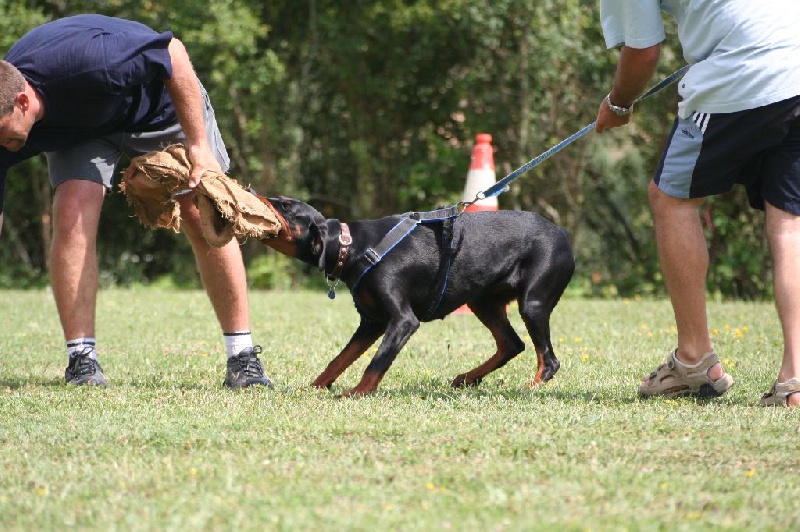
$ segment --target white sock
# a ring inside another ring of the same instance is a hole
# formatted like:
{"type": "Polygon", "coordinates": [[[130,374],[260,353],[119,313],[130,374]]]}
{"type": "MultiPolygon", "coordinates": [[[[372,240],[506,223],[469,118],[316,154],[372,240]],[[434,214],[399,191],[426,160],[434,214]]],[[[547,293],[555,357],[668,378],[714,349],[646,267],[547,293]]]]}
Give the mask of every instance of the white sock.
{"type": "Polygon", "coordinates": [[[94,337],[81,337],[66,341],[68,355],[71,359],[75,354],[82,353],[87,348],[91,348],[90,358],[97,361],[96,341],[94,337]]]}
{"type": "Polygon", "coordinates": [[[227,333],[223,333],[227,354],[228,358],[239,355],[242,350],[253,347],[251,331],[247,330],[245,331],[227,333]]]}

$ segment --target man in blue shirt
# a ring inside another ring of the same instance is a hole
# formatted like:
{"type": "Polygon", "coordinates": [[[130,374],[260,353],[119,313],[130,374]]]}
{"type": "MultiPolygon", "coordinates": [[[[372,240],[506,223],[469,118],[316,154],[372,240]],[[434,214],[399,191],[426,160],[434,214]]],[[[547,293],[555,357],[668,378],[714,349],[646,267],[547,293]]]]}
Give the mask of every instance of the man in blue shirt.
{"type": "Polygon", "coordinates": [[[679,85],[681,100],[675,124],[648,192],[654,220],[659,259],[676,318],[678,345],[665,362],[645,378],[639,388],[640,395],[722,395],[734,382],[723,369],[711,345],[706,314],[706,276],[709,258],[698,210],[704,197],[728,192],[736,183],[746,185],[751,206],[765,210],[767,235],[774,264],[774,286],[776,305],[784,336],[783,358],[774,387],[761,398],[761,405],[800,406],[800,32],[800,3],[796,0],[771,0],[755,3],[750,0],[601,0],[601,20],[607,47],[622,46],[613,88],[600,105],[596,125],[598,133],[630,122],[633,101],[643,91],[655,71],[665,34],[662,10],[676,18],[683,55],[691,66],[679,85]]]}
{"type": "MultiPolygon", "coordinates": [[[[111,189],[117,163],[123,155],[135,156],[183,141],[192,165],[190,187],[196,186],[205,170],[227,172],[229,161],[208,97],[197,78],[184,45],[169,32],[159,33],[137,22],[97,15],[79,15],[50,22],[30,31],[13,46],[0,64],[0,210],[3,205],[7,172],[14,164],[41,153],[46,153],[51,182],[54,188],[53,233],[50,267],[53,291],[70,358],[64,380],[75,385],[108,385],[98,361],[95,340],[95,316],[98,281],[96,239],[104,195],[111,189]]],[[[255,384],[272,386],[258,358],[261,348],[253,343],[250,330],[246,280],[241,253],[235,239],[221,249],[210,246],[202,236],[197,211],[190,192],[180,197],[182,228],[192,246],[203,283],[222,328],[228,357],[226,385],[234,389],[255,384]]]]}

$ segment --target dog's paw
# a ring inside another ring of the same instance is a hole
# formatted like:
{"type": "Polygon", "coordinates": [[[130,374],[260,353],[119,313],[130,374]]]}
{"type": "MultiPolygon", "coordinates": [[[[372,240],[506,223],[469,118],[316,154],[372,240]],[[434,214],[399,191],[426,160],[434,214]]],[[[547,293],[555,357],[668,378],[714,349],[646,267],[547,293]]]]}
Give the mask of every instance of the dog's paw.
{"type": "Polygon", "coordinates": [[[546,383],[552,379],[558,371],[561,364],[554,356],[549,362],[540,363],[536,373],[529,385],[531,387],[535,387],[541,384],[546,383]]]}
{"type": "Polygon", "coordinates": [[[331,390],[333,385],[333,382],[329,382],[325,380],[320,380],[322,379],[318,378],[313,382],[312,381],[311,386],[318,389],[324,389],[331,390]]]}
{"type": "Polygon", "coordinates": [[[358,386],[346,392],[341,395],[342,398],[359,398],[364,397],[374,392],[376,390],[361,390],[358,386]]]}
{"type": "Polygon", "coordinates": [[[458,376],[452,381],[451,386],[454,388],[472,387],[477,386],[481,383],[482,379],[481,377],[471,381],[467,380],[467,373],[458,376]]]}

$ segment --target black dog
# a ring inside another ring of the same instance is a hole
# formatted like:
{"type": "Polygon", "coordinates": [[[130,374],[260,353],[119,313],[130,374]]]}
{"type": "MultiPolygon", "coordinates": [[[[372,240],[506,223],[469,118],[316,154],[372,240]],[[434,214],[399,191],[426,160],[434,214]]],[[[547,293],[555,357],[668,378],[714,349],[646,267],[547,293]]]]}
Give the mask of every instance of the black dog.
{"type": "Polygon", "coordinates": [[[324,270],[329,279],[341,279],[348,285],[361,318],[359,326],[346,346],[315,380],[313,387],[328,387],[383,334],[383,340],[358,385],[343,395],[348,396],[373,392],[401,349],[423,321],[442,319],[465,303],[493,335],[498,349],[486,362],[454,379],[452,386],[477,385],[487,374],[504,365],[524,349],[524,344],[509,322],[506,311],[507,304],[515,299],[538,356],[538,369],[530,386],[550,380],[560,367],[550,340],[550,316],[573,275],[575,265],[572,250],[565,231],[535,213],[511,211],[458,213],[455,207],[429,213],[413,213],[347,223],[325,218],[310,205],[291,198],[266,198],[259,196],[283,217],[284,228],[278,236],[262,242],[278,251],[324,270]]]}

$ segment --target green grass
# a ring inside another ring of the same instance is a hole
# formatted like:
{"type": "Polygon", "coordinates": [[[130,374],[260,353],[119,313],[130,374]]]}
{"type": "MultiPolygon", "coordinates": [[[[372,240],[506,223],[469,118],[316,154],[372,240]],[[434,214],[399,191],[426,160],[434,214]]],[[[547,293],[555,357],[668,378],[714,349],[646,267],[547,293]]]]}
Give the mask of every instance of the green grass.
{"type": "MultiPolygon", "coordinates": [[[[663,360],[675,342],[670,305],[663,301],[562,301],[552,319],[553,340],[563,367],[551,383],[531,390],[527,385],[536,369],[532,347],[474,389],[451,390],[450,379],[484,360],[494,349],[489,333],[470,315],[424,324],[395,361],[376,395],[355,401],[336,398],[358,382],[369,357],[361,359],[337,381],[331,394],[308,386],[349,338],[359,319],[346,292],[331,302],[321,292],[251,292],[254,335],[266,352],[262,359],[277,388],[232,392],[221,387],[225,365],[221,337],[204,292],[133,289],[100,292],[98,336],[101,361],[112,386],[105,390],[62,385],[66,357],[52,296],[44,291],[0,291],[0,468],[0,530],[56,530],[68,528],[107,530],[218,530],[238,528],[264,530],[559,530],[784,530],[796,527],[800,516],[799,411],[755,407],[777,373],[781,348],[780,329],[771,304],[713,303],[709,311],[715,346],[738,383],[727,395],[712,402],[636,398],[638,378],[663,360]]],[[[513,321],[522,335],[521,323],[512,307],[513,321]]]]}

